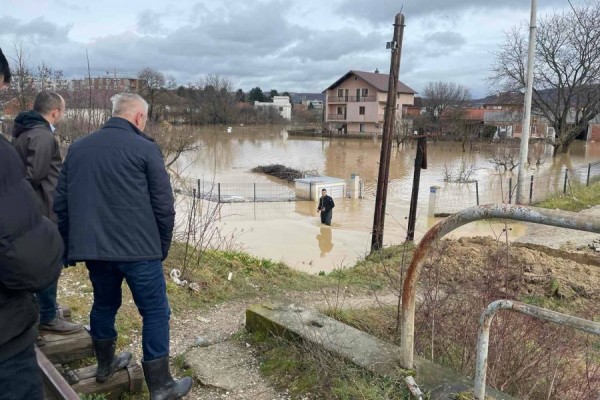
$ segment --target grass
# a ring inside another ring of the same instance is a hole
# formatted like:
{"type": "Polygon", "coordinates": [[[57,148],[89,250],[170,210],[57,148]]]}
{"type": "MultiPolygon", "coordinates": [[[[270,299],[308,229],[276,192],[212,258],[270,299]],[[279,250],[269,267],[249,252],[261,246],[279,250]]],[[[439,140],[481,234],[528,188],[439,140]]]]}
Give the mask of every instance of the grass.
{"type": "Polygon", "coordinates": [[[578,212],[586,209],[592,206],[600,205],[600,181],[597,181],[588,186],[577,183],[572,183],[570,193],[566,195],[562,194],[556,195],[536,204],[536,206],[544,208],[555,209],[578,212]]]}
{"type": "Polygon", "coordinates": [[[293,399],[312,398],[320,398],[336,400],[347,400],[360,399],[367,400],[410,399],[410,394],[403,381],[404,376],[400,374],[395,378],[377,376],[351,363],[336,357],[314,346],[298,341],[288,341],[258,333],[245,336],[244,340],[254,343],[258,348],[261,355],[261,371],[276,388],[288,390],[293,399]]]}

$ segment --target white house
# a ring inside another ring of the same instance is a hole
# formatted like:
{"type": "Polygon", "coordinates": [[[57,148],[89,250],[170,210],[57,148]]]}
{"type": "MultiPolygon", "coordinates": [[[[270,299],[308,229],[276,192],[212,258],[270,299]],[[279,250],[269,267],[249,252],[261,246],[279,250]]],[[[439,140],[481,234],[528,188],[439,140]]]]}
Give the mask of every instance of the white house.
{"type": "Polygon", "coordinates": [[[277,108],[282,118],[287,120],[291,120],[291,114],[292,106],[289,100],[289,96],[273,96],[273,102],[255,102],[254,105],[256,107],[273,107],[277,108]]]}

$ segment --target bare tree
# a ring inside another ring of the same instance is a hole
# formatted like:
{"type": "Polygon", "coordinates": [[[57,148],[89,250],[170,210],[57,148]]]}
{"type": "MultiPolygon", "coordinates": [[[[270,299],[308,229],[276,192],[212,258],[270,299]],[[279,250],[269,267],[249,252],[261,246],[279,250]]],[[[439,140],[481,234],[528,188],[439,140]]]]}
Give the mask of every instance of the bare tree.
{"type": "Polygon", "coordinates": [[[181,155],[187,152],[197,150],[199,147],[198,142],[199,138],[197,129],[191,125],[175,126],[171,126],[167,124],[153,124],[147,126],[146,131],[156,142],[161,150],[167,169],[179,159],[181,155]]]}
{"type": "MultiPolygon", "coordinates": [[[[560,146],[566,152],[569,146],[578,135],[585,131],[590,120],[600,113],[600,23],[600,2],[590,2],[571,10],[549,15],[540,19],[538,23],[532,102],[534,111],[547,119],[556,132],[557,138],[553,143],[555,156],[560,146]]],[[[505,42],[496,54],[496,61],[491,79],[501,90],[516,92],[524,90],[526,77],[527,43],[527,26],[522,26],[507,33],[505,42]]]]}
{"type": "Polygon", "coordinates": [[[442,116],[446,110],[460,108],[464,107],[470,99],[470,93],[468,88],[459,84],[448,82],[429,82],[424,90],[423,97],[423,102],[427,113],[432,121],[438,121],[442,116]]]}
{"type": "Polygon", "coordinates": [[[234,93],[232,93],[232,84],[227,78],[214,74],[209,74],[201,81],[198,87],[202,87],[202,108],[206,115],[209,122],[213,124],[225,124],[231,121],[234,107],[236,102],[234,93]]]}
{"type": "Polygon", "coordinates": [[[143,68],[138,74],[138,78],[140,81],[140,93],[147,101],[149,105],[149,120],[156,120],[158,116],[157,109],[160,104],[160,97],[162,92],[166,86],[166,79],[164,74],[157,70],[152,68],[143,68]]]}
{"type": "Polygon", "coordinates": [[[11,94],[18,100],[20,112],[29,109],[35,95],[36,89],[35,91],[34,78],[29,63],[30,58],[29,53],[24,46],[22,41],[15,41],[13,44],[13,49],[14,57],[12,58],[13,64],[13,75],[11,85],[11,94]]]}

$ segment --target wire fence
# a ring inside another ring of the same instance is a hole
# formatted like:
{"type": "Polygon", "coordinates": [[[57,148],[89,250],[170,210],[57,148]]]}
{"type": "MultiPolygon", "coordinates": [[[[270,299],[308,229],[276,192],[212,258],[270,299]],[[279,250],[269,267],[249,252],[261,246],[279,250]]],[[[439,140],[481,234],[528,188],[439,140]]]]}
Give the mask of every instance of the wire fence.
{"type": "MultiPolygon", "coordinates": [[[[510,176],[496,175],[483,180],[466,183],[447,183],[440,187],[432,188],[431,193],[429,214],[440,216],[452,214],[472,206],[483,204],[514,204],[516,200],[518,180],[516,175],[510,176]]],[[[543,201],[558,194],[572,195],[572,189],[574,185],[581,185],[588,186],[600,180],[600,161],[571,169],[562,166],[559,172],[550,172],[528,175],[521,189],[527,203],[534,204],[543,201]]]]}
{"type": "Polygon", "coordinates": [[[293,186],[275,183],[225,183],[202,180],[198,179],[195,188],[191,190],[178,189],[176,192],[187,195],[218,203],[238,203],[261,202],[286,202],[300,200],[310,200],[309,198],[305,198],[298,196],[293,186]]]}

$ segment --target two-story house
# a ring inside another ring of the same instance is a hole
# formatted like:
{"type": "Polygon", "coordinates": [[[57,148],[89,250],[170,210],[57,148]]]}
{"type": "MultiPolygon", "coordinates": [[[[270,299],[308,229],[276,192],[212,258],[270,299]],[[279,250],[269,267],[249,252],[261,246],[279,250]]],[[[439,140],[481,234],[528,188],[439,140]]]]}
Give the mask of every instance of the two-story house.
{"type": "MultiPolygon", "coordinates": [[[[377,71],[369,72],[351,70],[340,78],[323,92],[325,96],[325,120],[330,130],[346,133],[359,134],[381,135],[383,130],[384,112],[387,101],[387,97],[389,78],[389,74],[382,74],[377,71]]],[[[401,119],[403,107],[414,104],[415,91],[403,83],[399,81],[397,97],[397,118],[401,119]]]]}

